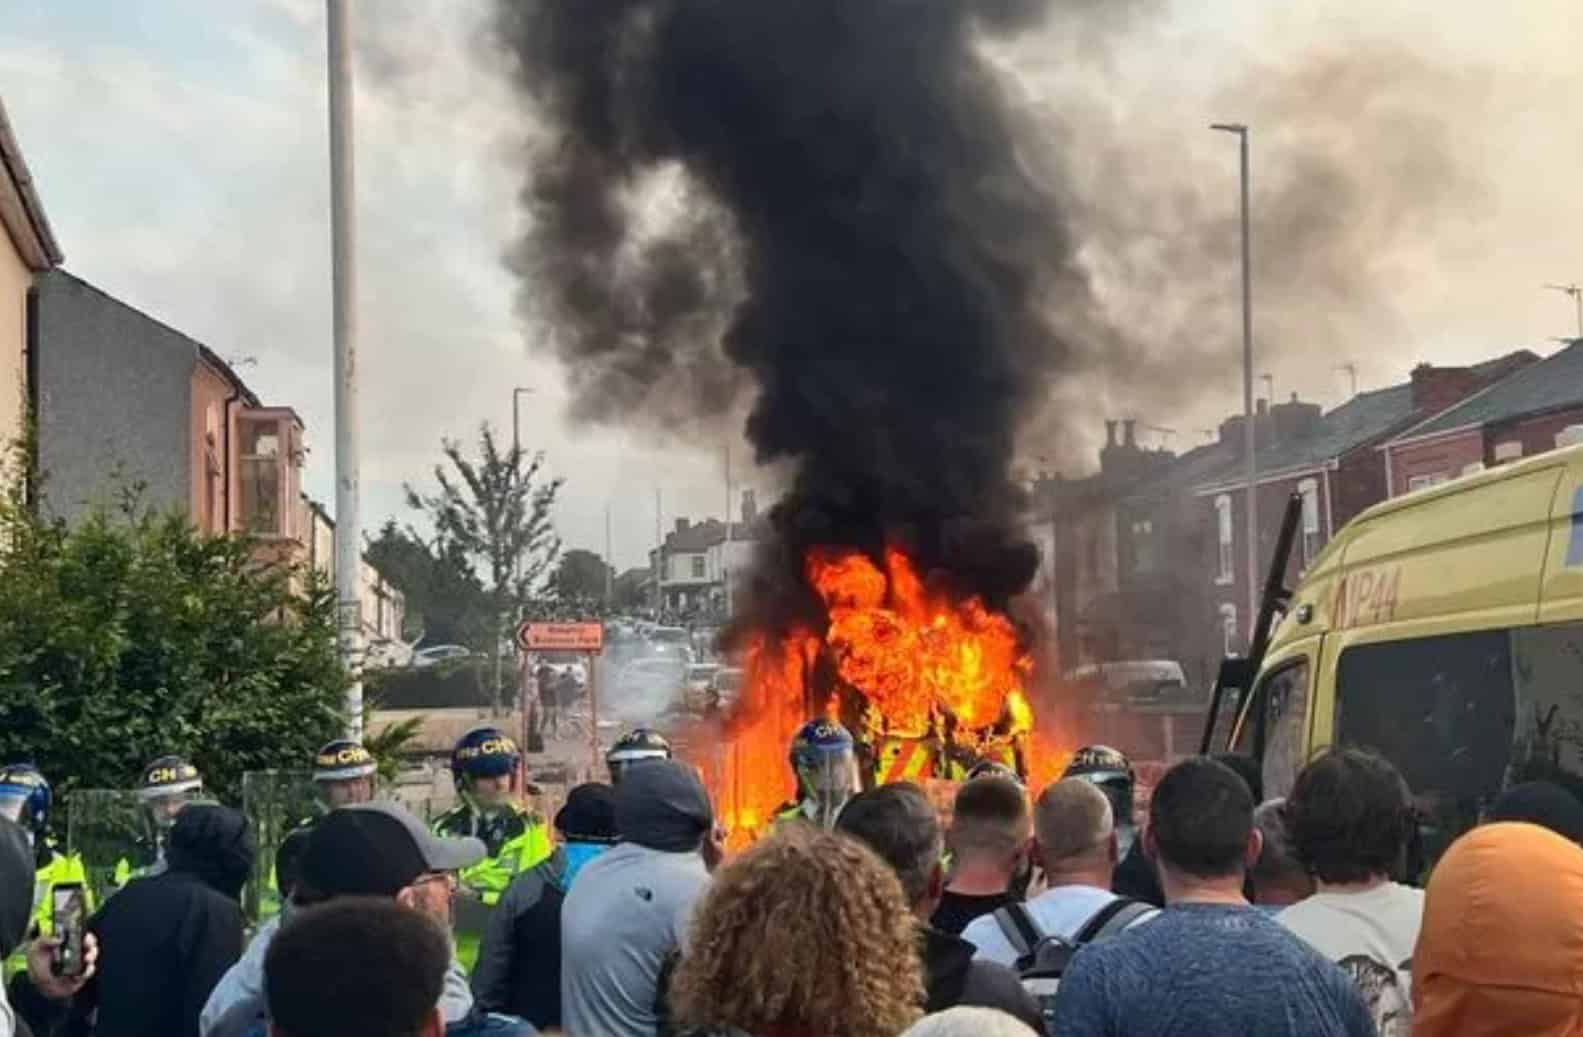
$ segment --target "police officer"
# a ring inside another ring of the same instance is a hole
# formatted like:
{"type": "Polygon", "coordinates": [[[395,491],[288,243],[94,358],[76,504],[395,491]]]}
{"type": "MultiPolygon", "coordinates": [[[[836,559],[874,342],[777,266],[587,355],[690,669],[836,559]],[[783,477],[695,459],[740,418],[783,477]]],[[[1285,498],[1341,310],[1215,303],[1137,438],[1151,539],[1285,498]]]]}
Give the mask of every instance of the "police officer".
{"type": "Polygon", "coordinates": [[[164,868],[164,853],[166,839],[182,807],[203,797],[203,782],[197,768],[181,755],[168,754],[151,761],[143,770],[136,793],[150,822],[150,832],[144,841],[145,864],[134,871],[125,858],[117,863],[114,883],[119,887],[131,878],[160,873],[164,868]]]}
{"type": "Polygon", "coordinates": [[[834,721],[820,719],[807,722],[799,729],[790,746],[789,760],[797,785],[797,800],[782,807],[776,817],[776,824],[801,820],[832,829],[840,811],[860,787],[853,738],[844,726],[834,721]]]}
{"type": "Polygon", "coordinates": [[[314,757],[313,779],[324,807],[331,809],[370,801],[373,797],[373,784],[377,766],[371,754],[358,742],[347,739],[338,739],[325,744],[314,757]]]}
{"type": "Polygon", "coordinates": [[[1103,745],[1092,745],[1077,749],[1062,778],[1078,778],[1095,784],[1109,799],[1112,807],[1120,857],[1126,858],[1136,838],[1134,807],[1136,776],[1129,759],[1119,750],[1103,745]]]}
{"type": "Polygon", "coordinates": [[[672,748],[666,739],[656,731],[640,727],[632,730],[620,737],[607,753],[606,758],[612,784],[619,784],[627,770],[634,765],[646,760],[669,759],[673,756],[672,748]]]}
{"type": "MultiPolygon", "coordinates": [[[[30,939],[39,935],[51,935],[53,931],[53,890],[58,883],[78,883],[87,888],[86,872],[80,858],[61,853],[48,833],[48,821],[53,791],[44,776],[32,763],[13,763],[0,768],[0,815],[12,820],[25,830],[33,847],[36,871],[30,939]]],[[[5,965],[7,974],[13,974],[26,968],[26,947],[25,943],[5,965]]]]}
{"type": "Polygon", "coordinates": [[[994,777],[1006,779],[1025,789],[1025,783],[1015,769],[1002,762],[991,760],[983,760],[973,766],[968,772],[965,780],[970,781],[983,777],[994,777]]]}
{"type": "MultiPolygon", "coordinates": [[[[521,757],[515,742],[497,728],[485,726],[471,730],[456,743],[450,765],[461,802],[435,820],[432,827],[436,835],[453,838],[473,837],[483,841],[488,854],[482,861],[458,873],[459,884],[469,900],[492,908],[517,874],[530,869],[548,857],[553,849],[543,818],[514,801],[516,774],[521,757]]],[[[467,906],[459,902],[457,942],[458,958],[469,971],[476,959],[482,927],[462,915],[467,906]]]]}

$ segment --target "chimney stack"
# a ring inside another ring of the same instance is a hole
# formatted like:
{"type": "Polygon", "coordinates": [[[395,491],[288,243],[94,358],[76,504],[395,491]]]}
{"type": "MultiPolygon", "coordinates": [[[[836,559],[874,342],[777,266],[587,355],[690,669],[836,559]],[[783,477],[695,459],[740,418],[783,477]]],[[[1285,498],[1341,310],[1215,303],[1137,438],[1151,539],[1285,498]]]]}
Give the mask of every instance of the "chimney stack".
{"type": "Polygon", "coordinates": [[[1105,420],[1107,439],[1106,447],[1113,447],[1117,445],[1116,441],[1117,421],[1113,420],[1105,420]]]}
{"type": "Polygon", "coordinates": [[[1131,448],[1136,448],[1136,419],[1127,419],[1123,421],[1124,439],[1124,446],[1131,448]]]}
{"type": "Polygon", "coordinates": [[[688,518],[679,517],[675,519],[675,531],[678,533],[685,533],[690,527],[690,522],[688,518]]]}

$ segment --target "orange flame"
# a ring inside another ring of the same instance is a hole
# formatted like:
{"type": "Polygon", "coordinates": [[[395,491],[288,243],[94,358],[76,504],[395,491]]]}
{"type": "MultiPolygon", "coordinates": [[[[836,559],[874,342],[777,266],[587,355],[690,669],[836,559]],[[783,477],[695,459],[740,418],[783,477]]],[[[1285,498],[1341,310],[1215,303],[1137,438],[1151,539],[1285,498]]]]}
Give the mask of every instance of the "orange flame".
{"type": "MultiPolygon", "coordinates": [[[[749,644],[742,698],[726,728],[717,755],[723,759],[709,782],[734,846],[744,845],[767,828],[777,807],[792,798],[795,786],[785,755],[798,726],[821,710],[838,719],[840,705],[833,689],[813,686],[813,672],[822,659],[865,703],[863,730],[853,734],[877,748],[881,740],[940,748],[947,736],[961,760],[983,755],[1025,765],[1038,775],[1048,769],[1027,759],[1030,744],[1037,745],[1033,711],[1023,690],[1033,666],[1008,615],[989,609],[977,596],[957,599],[927,586],[909,556],[894,547],[885,551],[882,565],[854,549],[827,548],[811,551],[805,559],[805,577],[827,607],[828,625],[822,634],[800,629],[778,641],[760,635],[749,644]]],[[[961,777],[925,767],[915,777],[961,777]]]]}

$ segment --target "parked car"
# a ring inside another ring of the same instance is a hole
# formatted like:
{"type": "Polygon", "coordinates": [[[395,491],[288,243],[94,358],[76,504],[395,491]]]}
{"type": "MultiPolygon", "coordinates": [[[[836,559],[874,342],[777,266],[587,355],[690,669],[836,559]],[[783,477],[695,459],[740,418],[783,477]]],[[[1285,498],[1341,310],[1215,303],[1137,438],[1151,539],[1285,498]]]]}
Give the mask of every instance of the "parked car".
{"type": "Polygon", "coordinates": [[[422,648],[413,653],[412,665],[417,668],[427,668],[447,662],[459,661],[472,655],[471,650],[462,645],[446,644],[422,648]]]}
{"type": "Polygon", "coordinates": [[[687,666],[684,661],[674,657],[651,657],[633,662],[622,669],[616,680],[611,701],[618,707],[642,715],[656,715],[685,707],[687,666]]]}
{"type": "Polygon", "coordinates": [[[571,676],[579,687],[586,686],[588,679],[588,669],[583,653],[563,651],[547,651],[537,654],[536,665],[546,666],[558,677],[571,676]]]}
{"type": "Polygon", "coordinates": [[[692,659],[691,635],[684,627],[655,627],[646,637],[649,653],[655,656],[664,656],[688,661],[692,659]]]}

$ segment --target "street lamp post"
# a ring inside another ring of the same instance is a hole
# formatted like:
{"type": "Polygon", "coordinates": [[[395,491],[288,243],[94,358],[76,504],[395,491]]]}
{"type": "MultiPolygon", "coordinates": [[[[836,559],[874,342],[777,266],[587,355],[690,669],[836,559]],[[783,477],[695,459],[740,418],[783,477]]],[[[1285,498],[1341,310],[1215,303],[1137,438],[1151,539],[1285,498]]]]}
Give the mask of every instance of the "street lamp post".
{"type": "Polygon", "coordinates": [[[347,0],[326,0],[330,163],[332,315],[333,346],[336,509],[334,540],[334,581],[337,599],[338,644],[341,656],[352,675],[345,698],[347,736],[360,741],[363,731],[363,697],[360,673],[364,648],[361,615],[361,545],[356,272],[351,50],[347,0]]]}
{"type": "Polygon", "coordinates": [[[1253,349],[1251,283],[1249,130],[1245,124],[1216,123],[1211,126],[1212,130],[1234,134],[1238,137],[1240,160],[1241,257],[1242,271],[1243,365],[1247,503],[1246,514],[1248,547],[1247,576],[1249,603],[1248,623],[1251,630],[1259,611],[1257,487],[1256,437],[1253,392],[1253,349]]]}

